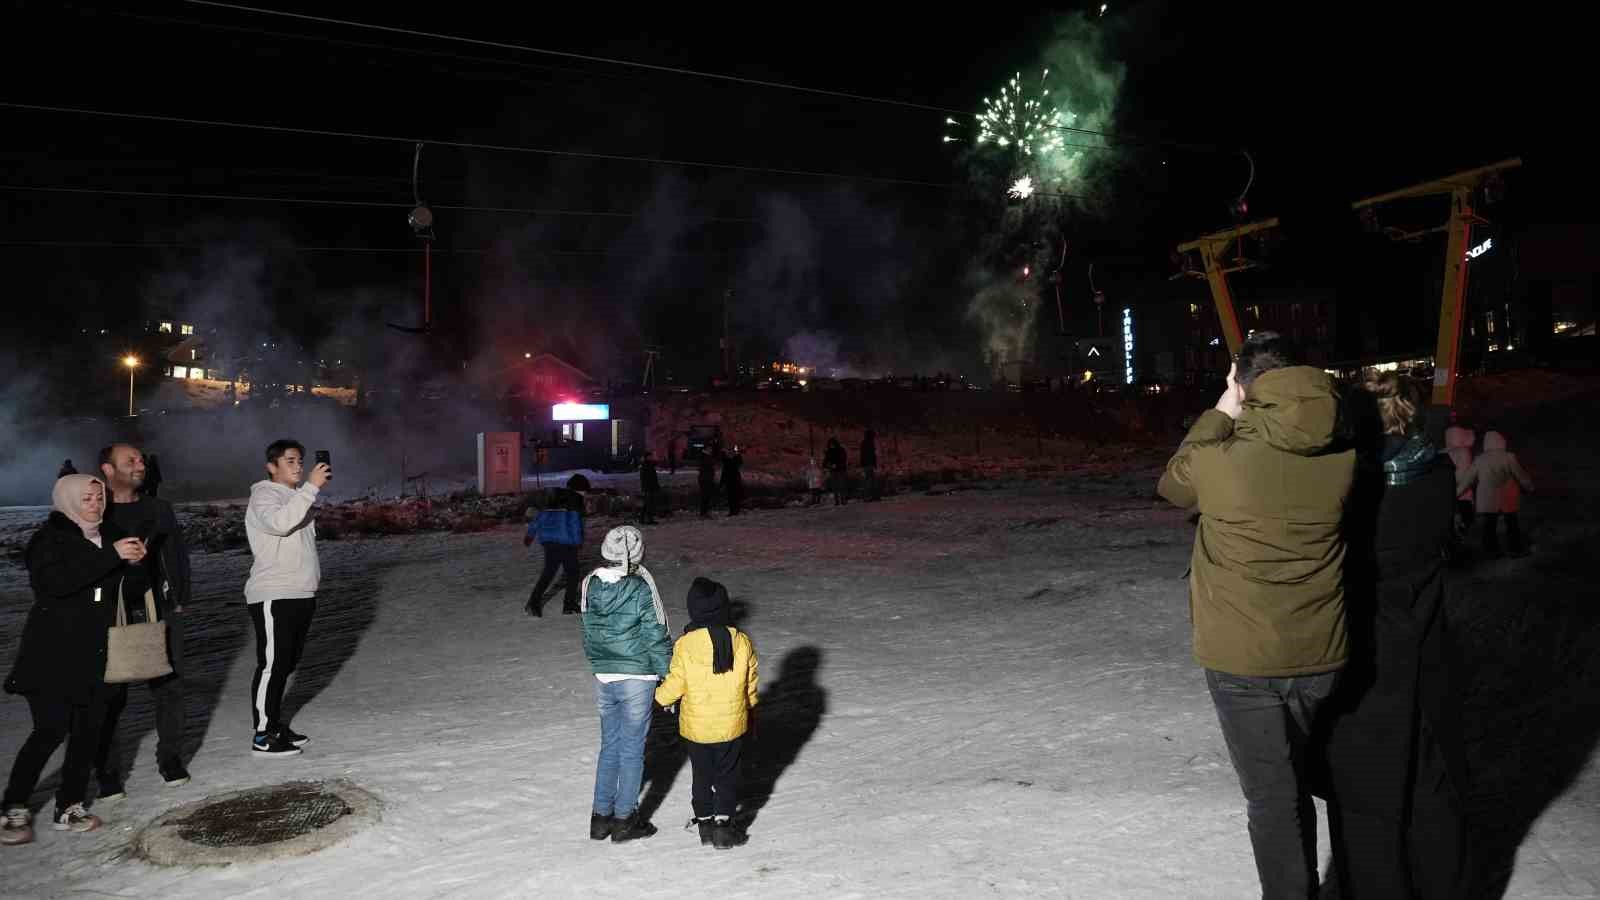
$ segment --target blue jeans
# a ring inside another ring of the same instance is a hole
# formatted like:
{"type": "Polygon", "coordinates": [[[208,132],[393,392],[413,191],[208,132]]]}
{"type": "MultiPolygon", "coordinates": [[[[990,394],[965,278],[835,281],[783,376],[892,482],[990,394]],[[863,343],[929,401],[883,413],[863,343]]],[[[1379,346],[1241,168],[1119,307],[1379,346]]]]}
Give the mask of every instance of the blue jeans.
{"type": "Polygon", "coordinates": [[[1229,753],[1247,803],[1248,826],[1264,900],[1305,900],[1316,897],[1318,889],[1315,811],[1305,773],[1307,745],[1319,709],[1330,696],[1338,679],[1338,672],[1292,677],[1254,677],[1206,670],[1206,678],[1229,753]]]}
{"type": "Polygon", "coordinates": [[[601,745],[597,761],[596,778],[592,811],[596,814],[623,818],[631,814],[637,806],[643,773],[644,752],[651,718],[655,681],[631,679],[607,683],[595,680],[595,697],[601,725],[601,745]]]}

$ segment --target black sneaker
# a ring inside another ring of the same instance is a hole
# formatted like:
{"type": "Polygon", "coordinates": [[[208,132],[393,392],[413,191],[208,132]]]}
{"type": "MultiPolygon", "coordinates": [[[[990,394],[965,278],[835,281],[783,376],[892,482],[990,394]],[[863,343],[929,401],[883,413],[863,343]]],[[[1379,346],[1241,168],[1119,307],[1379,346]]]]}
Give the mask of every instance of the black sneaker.
{"type": "Polygon", "coordinates": [[[590,824],[589,835],[592,840],[605,840],[611,836],[618,821],[608,815],[603,815],[592,812],[590,824]]]}
{"type": "Polygon", "coordinates": [[[685,826],[685,830],[698,825],[699,840],[702,846],[711,845],[713,841],[713,820],[710,816],[703,818],[691,818],[685,826]]]}
{"type": "Polygon", "coordinates": [[[311,740],[305,735],[294,731],[287,725],[281,725],[275,731],[276,736],[282,740],[297,747],[302,747],[311,740]]]}
{"type": "Polygon", "coordinates": [[[158,763],[158,768],[166,786],[177,788],[189,783],[190,776],[183,764],[175,759],[158,763]]]}
{"type": "Polygon", "coordinates": [[[715,849],[720,850],[732,849],[745,843],[747,839],[746,835],[729,819],[718,819],[713,826],[712,837],[712,843],[715,849]]]}
{"type": "Polygon", "coordinates": [[[650,823],[641,819],[637,809],[625,818],[617,821],[610,836],[612,842],[624,842],[651,837],[657,833],[656,827],[650,823]]]}
{"type": "Polygon", "coordinates": [[[302,754],[301,749],[284,740],[275,733],[257,732],[253,738],[252,749],[254,755],[266,757],[285,757],[302,754]]]}

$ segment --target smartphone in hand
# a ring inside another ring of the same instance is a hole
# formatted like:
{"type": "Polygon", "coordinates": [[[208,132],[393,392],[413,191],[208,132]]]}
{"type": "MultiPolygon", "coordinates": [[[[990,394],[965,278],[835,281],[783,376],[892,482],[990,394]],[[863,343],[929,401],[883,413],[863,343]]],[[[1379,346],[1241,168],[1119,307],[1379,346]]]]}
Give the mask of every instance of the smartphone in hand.
{"type": "Polygon", "coordinates": [[[315,453],[314,462],[317,464],[327,464],[331,469],[331,454],[329,450],[317,450],[315,453]]]}

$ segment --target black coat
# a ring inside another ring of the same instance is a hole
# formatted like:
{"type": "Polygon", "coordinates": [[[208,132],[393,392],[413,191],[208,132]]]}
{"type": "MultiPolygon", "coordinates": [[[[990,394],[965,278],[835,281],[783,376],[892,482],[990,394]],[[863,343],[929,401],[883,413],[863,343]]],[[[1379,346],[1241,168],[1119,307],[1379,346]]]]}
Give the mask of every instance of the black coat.
{"type": "MultiPolygon", "coordinates": [[[[148,553],[145,561],[139,566],[129,568],[149,579],[148,587],[154,590],[161,613],[164,617],[176,606],[184,606],[191,601],[191,567],[188,548],[171,503],[151,496],[141,495],[129,504],[109,503],[105,519],[115,524],[121,533],[144,538],[148,553]]],[[[142,606],[138,592],[129,591],[132,596],[124,598],[134,606],[142,606]]]]}
{"type": "Polygon", "coordinates": [[[104,682],[107,647],[107,630],[115,621],[115,597],[126,566],[113,547],[115,541],[126,536],[111,521],[101,523],[102,548],[85,539],[77,523],[54,511],[29,542],[25,557],[36,599],[24,625],[17,659],[4,688],[11,693],[43,693],[84,701],[104,682]]]}
{"type": "Polygon", "coordinates": [[[846,452],[842,445],[832,444],[827,448],[824,458],[824,468],[835,473],[843,473],[847,467],[847,459],[846,452]]]}
{"type": "Polygon", "coordinates": [[[869,436],[863,439],[860,448],[859,462],[861,467],[866,468],[877,468],[877,458],[875,437],[869,436]]]}
{"type": "Polygon", "coordinates": [[[661,490],[658,474],[654,462],[642,462],[640,468],[640,483],[641,491],[645,493],[655,493],[661,490]]]}
{"type": "Polygon", "coordinates": [[[716,465],[714,457],[705,451],[698,462],[698,482],[704,488],[713,487],[716,483],[716,465]]]}
{"type": "Polygon", "coordinates": [[[737,489],[742,487],[742,456],[735,454],[724,458],[722,469],[722,485],[729,489],[737,489]]]}
{"type": "Polygon", "coordinates": [[[1451,682],[1444,609],[1449,573],[1442,560],[1451,533],[1454,502],[1454,472],[1448,458],[1442,457],[1426,474],[1403,485],[1385,485],[1382,472],[1363,466],[1351,495],[1347,513],[1346,610],[1351,654],[1320,723],[1327,782],[1325,786],[1346,810],[1399,820],[1408,804],[1418,729],[1424,721],[1438,737],[1446,768],[1457,794],[1464,786],[1461,725],[1451,682]]]}

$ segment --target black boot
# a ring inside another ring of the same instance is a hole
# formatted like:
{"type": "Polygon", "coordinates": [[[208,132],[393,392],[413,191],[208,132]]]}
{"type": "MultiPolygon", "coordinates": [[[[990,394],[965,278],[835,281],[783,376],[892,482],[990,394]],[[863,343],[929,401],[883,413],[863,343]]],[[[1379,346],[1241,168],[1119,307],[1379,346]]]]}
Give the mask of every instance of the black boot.
{"type": "Polygon", "coordinates": [[[713,844],[713,818],[708,816],[691,818],[685,827],[685,831],[692,826],[697,826],[701,845],[704,846],[713,844]]]}
{"type": "Polygon", "coordinates": [[[745,843],[747,837],[730,819],[720,818],[715,821],[712,831],[712,843],[715,849],[720,850],[731,849],[745,843]]]}
{"type": "Polygon", "coordinates": [[[592,840],[604,840],[611,836],[617,821],[612,816],[592,813],[590,825],[589,835],[592,840]]]}
{"type": "Polygon", "coordinates": [[[625,818],[617,821],[611,833],[611,840],[618,843],[651,837],[657,832],[656,827],[650,823],[641,819],[638,809],[625,818]]]}

